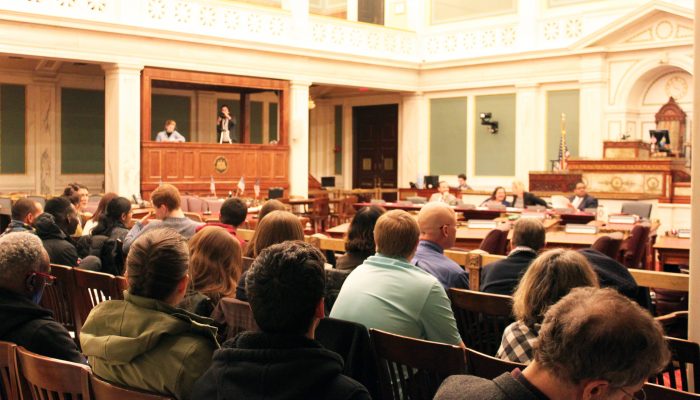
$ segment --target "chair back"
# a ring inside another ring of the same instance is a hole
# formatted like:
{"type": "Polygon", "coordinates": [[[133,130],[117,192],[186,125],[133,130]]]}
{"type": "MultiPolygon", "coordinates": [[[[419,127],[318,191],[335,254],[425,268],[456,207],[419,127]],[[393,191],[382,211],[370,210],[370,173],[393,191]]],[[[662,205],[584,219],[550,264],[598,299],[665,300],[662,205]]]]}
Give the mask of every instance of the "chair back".
{"type": "Polygon", "coordinates": [[[332,268],[333,269],[325,269],[326,287],[326,293],[324,297],[325,309],[328,316],[341,290],[343,284],[349,275],[351,271],[332,268]]]}
{"type": "Polygon", "coordinates": [[[27,199],[34,201],[42,205],[42,207],[44,207],[46,202],[46,197],[38,195],[29,195],[31,196],[27,196],[27,199]]]}
{"type": "Polygon", "coordinates": [[[200,214],[196,212],[183,212],[184,216],[189,219],[196,222],[204,222],[202,217],[201,214],[200,214]]]}
{"type": "Polygon", "coordinates": [[[592,244],[592,248],[613,259],[617,260],[622,242],[622,238],[614,238],[608,235],[604,235],[599,238],[592,244]]]}
{"type": "Polygon", "coordinates": [[[121,400],[125,399],[134,400],[171,400],[173,398],[157,394],[144,392],[134,389],[121,387],[103,380],[92,373],[90,380],[94,400],[121,400]]]}
{"type": "Polygon", "coordinates": [[[654,318],[661,324],[664,329],[665,335],[671,337],[681,339],[688,339],[688,311],[678,311],[654,318]]]}
{"type": "Polygon", "coordinates": [[[207,204],[202,198],[194,196],[192,196],[188,198],[188,204],[189,212],[196,213],[198,214],[208,210],[207,204]]]}
{"type": "Polygon", "coordinates": [[[88,366],[38,355],[18,346],[16,349],[19,386],[23,400],[69,399],[74,400],[91,400],[90,384],[89,380],[91,372],[88,366]]]}
{"type": "Polygon", "coordinates": [[[503,255],[507,255],[508,234],[508,230],[497,229],[493,229],[484,237],[478,249],[486,252],[490,254],[503,255]]]}
{"type": "Polygon", "coordinates": [[[524,369],[526,365],[496,358],[469,348],[467,350],[467,365],[469,373],[482,378],[491,380],[507,372],[510,372],[516,368],[524,369]]]}
{"type": "Polygon", "coordinates": [[[622,204],[621,212],[624,214],[630,214],[639,216],[641,218],[648,219],[650,216],[652,208],[652,203],[632,202],[627,202],[622,204]]]}
{"type": "Polygon", "coordinates": [[[180,207],[183,212],[189,212],[190,210],[189,203],[189,199],[193,196],[187,195],[182,195],[181,198],[181,207],[180,207]]]}
{"type": "Polygon", "coordinates": [[[625,251],[623,255],[623,264],[629,268],[639,268],[643,257],[645,256],[649,240],[650,226],[637,225],[633,227],[625,247],[625,251]]]}
{"type": "Polygon", "coordinates": [[[0,341],[0,400],[14,400],[19,399],[19,395],[17,386],[16,365],[16,357],[15,352],[17,346],[12,343],[0,341]]]}
{"type": "Polygon", "coordinates": [[[468,290],[451,288],[449,294],[460,334],[467,347],[486,354],[496,354],[502,340],[502,333],[508,325],[513,322],[512,311],[512,297],[468,290]]]}
{"type": "Polygon", "coordinates": [[[229,339],[234,337],[238,334],[245,331],[255,331],[259,330],[251,309],[249,303],[232,298],[224,297],[219,302],[212,313],[211,318],[220,326],[224,326],[222,334],[223,339],[229,339]]]}
{"type": "Polygon", "coordinates": [[[672,354],[671,360],[664,370],[654,377],[649,378],[649,382],[673,388],[678,390],[689,391],[689,379],[687,371],[688,365],[692,365],[694,382],[700,382],[700,344],[686,340],[669,337],[665,337],[672,354]]]}
{"type": "Polygon", "coordinates": [[[73,268],[67,266],[51,264],[51,274],[57,278],[52,285],[45,287],[41,300],[41,306],[50,310],[53,312],[53,318],[62,325],[69,331],[76,332],[76,343],[78,340],[76,329],[74,303],[72,299],[75,292],[75,285],[73,272],[73,268]]]}
{"type": "Polygon", "coordinates": [[[650,383],[646,383],[643,387],[643,389],[646,394],[646,398],[652,400],[660,399],[667,400],[700,400],[700,395],[692,393],[676,390],[666,387],[655,384],[650,383]]]}
{"type": "Polygon", "coordinates": [[[416,399],[432,399],[443,380],[449,376],[466,373],[466,361],[464,351],[462,347],[411,338],[393,334],[370,328],[370,335],[378,363],[380,388],[383,400],[416,399]]]}
{"type": "Polygon", "coordinates": [[[123,294],[118,285],[117,281],[113,275],[104,273],[85,270],[74,268],[75,291],[73,293],[76,326],[78,333],[87,318],[91,310],[98,304],[104,301],[123,298],[123,294]]]}

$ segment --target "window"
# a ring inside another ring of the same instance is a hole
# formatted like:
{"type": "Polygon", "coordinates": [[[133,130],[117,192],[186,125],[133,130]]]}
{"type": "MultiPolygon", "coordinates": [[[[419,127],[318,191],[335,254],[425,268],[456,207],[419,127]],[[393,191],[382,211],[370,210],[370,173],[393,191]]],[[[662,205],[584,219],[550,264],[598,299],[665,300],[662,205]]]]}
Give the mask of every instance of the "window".
{"type": "Polygon", "coordinates": [[[26,101],[25,86],[2,84],[0,87],[0,174],[26,174],[26,101]]]}

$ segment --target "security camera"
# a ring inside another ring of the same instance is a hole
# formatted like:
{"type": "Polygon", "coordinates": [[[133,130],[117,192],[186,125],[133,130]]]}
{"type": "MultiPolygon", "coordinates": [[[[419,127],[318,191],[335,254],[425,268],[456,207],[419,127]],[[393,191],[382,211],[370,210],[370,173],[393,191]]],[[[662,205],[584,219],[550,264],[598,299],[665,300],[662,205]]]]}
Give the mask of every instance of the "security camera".
{"type": "Polygon", "coordinates": [[[481,125],[488,126],[489,126],[489,132],[492,134],[496,134],[498,131],[498,126],[499,126],[497,121],[493,121],[491,120],[492,116],[492,113],[488,112],[484,112],[486,113],[480,113],[481,125]]]}

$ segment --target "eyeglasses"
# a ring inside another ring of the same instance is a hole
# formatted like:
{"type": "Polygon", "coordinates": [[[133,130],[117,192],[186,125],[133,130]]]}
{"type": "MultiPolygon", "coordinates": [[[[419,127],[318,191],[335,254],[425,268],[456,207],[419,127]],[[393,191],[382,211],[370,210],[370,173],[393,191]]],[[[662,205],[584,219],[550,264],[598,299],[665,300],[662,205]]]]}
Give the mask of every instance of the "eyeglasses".
{"type": "Polygon", "coordinates": [[[54,276],[47,273],[43,273],[38,271],[35,271],[28,273],[27,277],[39,276],[43,278],[44,278],[44,282],[45,286],[52,286],[57,278],[54,276]]]}
{"type": "Polygon", "coordinates": [[[634,393],[630,393],[624,389],[620,388],[621,391],[631,399],[634,400],[646,400],[646,394],[642,388],[638,391],[634,393]]]}

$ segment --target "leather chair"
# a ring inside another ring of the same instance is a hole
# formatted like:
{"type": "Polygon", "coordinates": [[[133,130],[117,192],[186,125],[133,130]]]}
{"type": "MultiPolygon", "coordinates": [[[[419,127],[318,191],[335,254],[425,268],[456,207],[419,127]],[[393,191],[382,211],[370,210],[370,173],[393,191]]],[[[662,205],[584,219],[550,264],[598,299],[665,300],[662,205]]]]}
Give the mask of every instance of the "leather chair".
{"type": "Polygon", "coordinates": [[[622,258],[622,264],[629,268],[640,268],[642,260],[644,259],[648,246],[650,230],[650,226],[640,225],[636,225],[632,230],[624,246],[624,252],[622,258]]]}
{"type": "Polygon", "coordinates": [[[622,242],[622,238],[615,238],[606,235],[601,237],[595,241],[591,247],[596,250],[600,252],[613,259],[617,259],[619,254],[622,242]]]}
{"type": "Polygon", "coordinates": [[[630,214],[639,216],[640,218],[647,219],[649,218],[652,210],[652,204],[648,203],[636,202],[626,202],[628,203],[623,203],[621,211],[624,214],[630,214]]]}
{"type": "Polygon", "coordinates": [[[503,255],[507,255],[508,235],[508,230],[499,229],[493,229],[484,237],[478,249],[486,252],[490,254],[503,255]]]}

